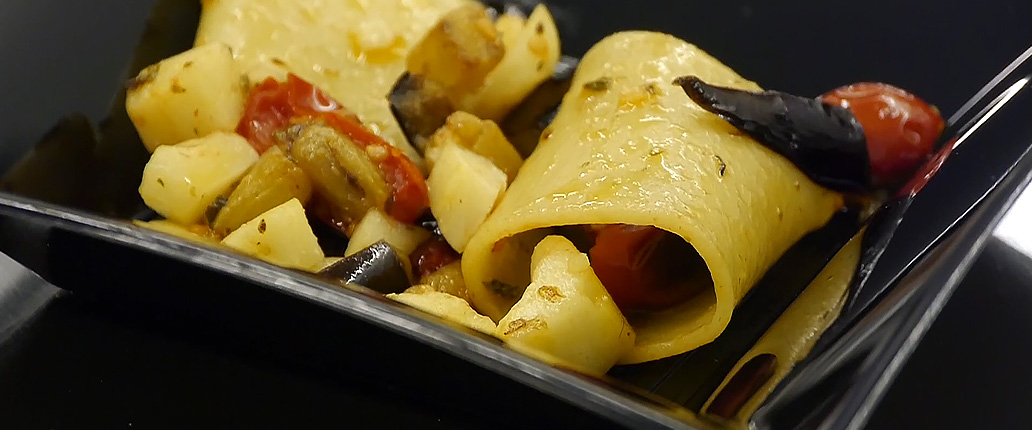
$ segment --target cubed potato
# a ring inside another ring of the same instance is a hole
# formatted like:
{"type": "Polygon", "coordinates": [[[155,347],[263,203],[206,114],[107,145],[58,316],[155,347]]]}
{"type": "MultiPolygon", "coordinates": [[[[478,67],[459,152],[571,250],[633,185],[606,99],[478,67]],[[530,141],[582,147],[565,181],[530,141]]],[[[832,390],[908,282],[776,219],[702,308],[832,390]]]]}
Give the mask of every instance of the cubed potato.
{"type": "Polygon", "coordinates": [[[490,160],[507,175],[509,182],[514,179],[523,161],[520,155],[503,133],[496,123],[490,120],[482,120],[466,112],[456,112],[449,116],[444,127],[435,132],[427,146],[425,154],[428,165],[432,170],[443,146],[450,144],[458,144],[490,160]]]}
{"type": "Polygon", "coordinates": [[[473,113],[482,118],[500,121],[528,95],[551,76],[561,57],[561,49],[558,31],[549,10],[543,4],[539,4],[527,19],[520,33],[514,37],[506,36],[505,55],[485,79],[483,85],[479,90],[459,104],[460,109],[473,113]]]}
{"type": "Polygon", "coordinates": [[[234,59],[230,48],[222,44],[214,43],[197,47],[148,67],[129,83],[126,100],[126,109],[146,148],[152,152],[161,145],[171,145],[219,131],[229,132],[234,130],[242,116],[248,90],[244,84],[246,80],[234,59]]]}
{"type": "Polygon", "coordinates": [[[212,230],[223,237],[236,229],[241,225],[259,215],[296,197],[304,204],[308,202],[312,192],[312,184],[303,171],[278,147],[273,147],[263,153],[257,162],[243,178],[228,198],[225,205],[219,211],[212,224],[212,230]]]}
{"type": "Polygon", "coordinates": [[[345,257],[353,255],[379,241],[384,241],[393,247],[403,262],[407,262],[410,254],[422,243],[431,237],[431,233],[423,228],[402,223],[394,219],[377,209],[373,209],[368,212],[355,228],[345,252],[345,257]]]}
{"type": "Polygon", "coordinates": [[[145,166],[139,191],[145,203],[165,218],[183,225],[199,223],[208,207],[217,199],[230,191],[231,187],[241,179],[258,159],[258,154],[243,137],[232,133],[217,132],[204,137],[194,139],[175,145],[165,145],[158,148],[145,166]]]}
{"type": "Polygon", "coordinates": [[[635,337],[630,325],[592,270],[588,257],[582,253],[567,239],[561,236],[549,236],[540,242],[534,250],[531,265],[532,281],[516,304],[499,322],[496,334],[512,348],[551,363],[593,375],[603,375],[634,346],[635,337]]]}
{"type": "Polygon", "coordinates": [[[222,243],[231,248],[243,253],[282,267],[306,270],[314,270],[322,266],[325,258],[306,216],[304,209],[299,200],[295,198],[262,214],[245,224],[225,238],[222,243]]]}
{"type": "Polygon", "coordinates": [[[455,250],[461,253],[477,228],[481,225],[501,198],[507,186],[507,176],[489,160],[459,145],[446,145],[441,151],[435,167],[427,180],[431,210],[438,222],[442,235],[455,250]]]}
{"type": "Polygon", "coordinates": [[[425,312],[484,333],[490,335],[495,332],[496,326],[491,319],[475,312],[465,300],[448,294],[434,291],[427,291],[420,293],[412,293],[390,294],[386,297],[425,312]]]}
{"type": "Polygon", "coordinates": [[[407,71],[412,74],[424,77],[444,87],[451,97],[459,97],[464,96],[480,88],[485,78],[501,61],[505,52],[501,37],[494,25],[485,7],[475,1],[446,13],[442,18],[411,51],[407,60],[407,71]]]}

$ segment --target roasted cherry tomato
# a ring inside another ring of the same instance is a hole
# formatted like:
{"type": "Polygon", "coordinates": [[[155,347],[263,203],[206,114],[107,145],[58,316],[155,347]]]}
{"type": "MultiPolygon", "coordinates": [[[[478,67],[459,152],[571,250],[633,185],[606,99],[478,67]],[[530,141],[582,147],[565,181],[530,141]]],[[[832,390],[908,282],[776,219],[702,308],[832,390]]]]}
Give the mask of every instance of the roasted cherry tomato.
{"type": "Polygon", "coordinates": [[[237,127],[237,133],[245,137],[260,154],[277,143],[275,134],[294,122],[306,120],[321,120],[372,154],[378,154],[374,159],[392,192],[386,208],[388,214],[402,222],[413,223],[429,208],[427,186],[420,170],[407,156],[364,127],[357,117],[328,95],[295,75],[289,74],[286,81],[282,83],[270,77],[255,87],[249,95],[244,115],[237,127]],[[370,150],[373,146],[380,149],[370,150]]]}
{"type": "MultiPolygon", "coordinates": [[[[692,281],[697,277],[690,270],[696,268],[684,263],[698,253],[680,237],[656,228],[647,226],[611,225],[599,230],[594,245],[589,252],[592,268],[615,302],[623,310],[662,310],[686,301],[700,292],[706,284],[692,281]]],[[[708,279],[708,272],[703,273],[708,279]]]]}
{"type": "Polygon", "coordinates": [[[863,128],[871,165],[872,181],[875,186],[888,186],[907,179],[916,168],[929,159],[936,141],[944,128],[945,123],[938,110],[915,96],[899,88],[881,83],[857,83],[836,89],[822,96],[822,101],[849,109],[863,128]]]}
{"type": "Polygon", "coordinates": [[[421,279],[426,276],[435,272],[439,269],[447,265],[459,260],[460,256],[447,242],[442,236],[435,236],[419,245],[410,255],[410,263],[416,279],[421,279]]]}

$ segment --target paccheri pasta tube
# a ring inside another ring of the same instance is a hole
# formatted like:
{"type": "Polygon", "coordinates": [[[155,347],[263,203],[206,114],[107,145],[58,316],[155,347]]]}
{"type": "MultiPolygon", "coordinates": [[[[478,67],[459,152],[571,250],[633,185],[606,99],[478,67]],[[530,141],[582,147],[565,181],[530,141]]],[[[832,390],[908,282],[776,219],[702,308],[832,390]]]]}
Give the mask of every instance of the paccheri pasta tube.
{"type": "Polygon", "coordinates": [[[737,363],[702,409],[708,416],[734,421],[737,428],[747,428],[746,422],[791,370],[808,355],[822,334],[839,316],[846,302],[848,288],[855,276],[862,252],[863,231],[842,248],[744,356],[737,363]]]}
{"type": "Polygon", "coordinates": [[[759,91],[759,87],[694,46],[669,35],[648,32],[624,32],[603,39],[585,55],[557,116],[493,213],[469,241],[461,265],[474,307],[497,321],[506,314],[530,282],[530,256],[535,244],[557,227],[613,225],[651,226],[675,234],[691,245],[673,259],[703,290],[682,304],[660,311],[626,313],[635,333],[635,346],[620,362],[644,362],[689,351],[715,339],[727,325],[735,306],[776,260],[803,235],[824,225],[843,204],[842,197],[813,183],[789,161],[753,141],[720,118],[695,105],[673,81],[679,76],[694,75],[715,85],[759,91]]]}

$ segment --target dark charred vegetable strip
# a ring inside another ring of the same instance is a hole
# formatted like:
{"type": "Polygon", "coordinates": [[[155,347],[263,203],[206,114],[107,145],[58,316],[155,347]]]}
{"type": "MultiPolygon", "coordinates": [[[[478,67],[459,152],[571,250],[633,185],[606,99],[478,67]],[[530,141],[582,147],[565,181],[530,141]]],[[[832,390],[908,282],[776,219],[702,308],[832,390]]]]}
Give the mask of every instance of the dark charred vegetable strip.
{"type": "Polygon", "coordinates": [[[408,276],[400,258],[394,249],[387,242],[380,241],[361,251],[336,263],[320,272],[319,276],[341,285],[354,284],[363,286],[384,294],[400,293],[410,287],[408,276]]]}
{"type": "Polygon", "coordinates": [[[827,104],[815,99],[796,96],[776,91],[752,92],[710,85],[693,76],[677,78],[674,83],[682,87],[689,97],[707,111],[714,113],[774,151],[787,158],[818,184],[841,192],[865,192],[871,189],[871,167],[863,128],[852,113],[844,108],[827,104]]]}

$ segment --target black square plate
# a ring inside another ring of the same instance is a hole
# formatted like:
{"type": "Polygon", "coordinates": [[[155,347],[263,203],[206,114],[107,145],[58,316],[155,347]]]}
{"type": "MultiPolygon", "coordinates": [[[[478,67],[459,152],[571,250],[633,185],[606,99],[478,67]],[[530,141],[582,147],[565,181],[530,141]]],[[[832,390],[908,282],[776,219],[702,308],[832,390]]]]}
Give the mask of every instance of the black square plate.
{"type": "MultiPolygon", "coordinates": [[[[54,283],[114,312],[134,314],[157,325],[185,330],[200,341],[226,345],[238,353],[261,355],[329,377],[342,373],[335,366],[359,344],[368,354],[401,367],[391,380],[414,380],[428,369],[377,354],[376,344],[388,344],[433,358],[422,365],[450,368],[431,381],[471,395],[483,387],[451,382],[467,361],[605,418],[633,428],[710,428],[718,425],[697,416],[701,405],[778,313],[767,310],[768,320],[733,319],[728,331],[710,346],[653,364],[617,369],[604,381],[562,371],[505,349],[498,342],[433,319],[363,291],[336,288],[263,263],[190,244],[132,226],[127,220],[142,208],[136,189],[147,156],[124,112],[124,81],[143,67],[189,47],[196,27],[199,3],[191,0],[112,1],[48,1],[8,0],[0,4],[0,95],[5,102],[0,124],[0,249],[54,283]]],[[[956,149],[920,194],[890,202],[868,228],[860,267],[841,316],[752,418],[756,428],[844,427],[860,425],[983,245],[989,232],[1032,173],[1032,127],[1025,119],[1032,108],[1027,47],[1032,40],[1023,19],[1032,14],[1032,3],[997,1],[974,8],[959,2],[868,2],[848,5],[804,0],[775,2],[635,1],[549,1],[559,21],[565,54],[577,56],[606,34],[627,28],[665,31],[695,43],[743,74],[769,88],[814,95],[850,81],[887,81],[914,91],[952,115],[944,144],[956,149]]],[[[796,295],[779,294],[778,285],[806,285],[855,230],[855,226],[833,226],[797,247],[762,281],[767,285],[742,303],[762,310],[772,299],[787,306],[796,295]]],[[[17,301],[27,307],[40,299],[17,301]]]]}

